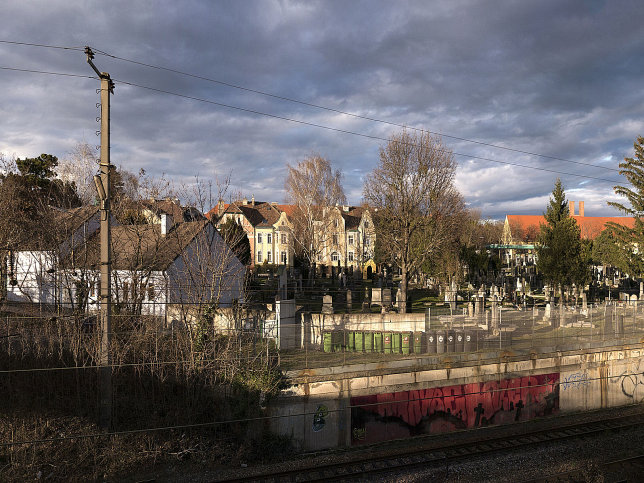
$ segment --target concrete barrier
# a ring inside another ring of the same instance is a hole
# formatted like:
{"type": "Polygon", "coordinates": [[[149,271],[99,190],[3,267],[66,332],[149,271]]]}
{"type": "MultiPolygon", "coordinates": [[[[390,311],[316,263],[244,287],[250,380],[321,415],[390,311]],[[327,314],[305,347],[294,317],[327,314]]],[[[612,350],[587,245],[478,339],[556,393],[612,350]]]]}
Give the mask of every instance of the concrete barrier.
{"type": "Polygon", "coordinates": [[[308,450],[356,445],[413,435],[522,421],[556,414],[615,407],[644,402],[644,343],[628,346],[542,354],[489,353],[428,355],[419,359],[378,362],[288,372],[291,383],[269,406],[273,431],[291,437],[296,445],[308,450]]]}

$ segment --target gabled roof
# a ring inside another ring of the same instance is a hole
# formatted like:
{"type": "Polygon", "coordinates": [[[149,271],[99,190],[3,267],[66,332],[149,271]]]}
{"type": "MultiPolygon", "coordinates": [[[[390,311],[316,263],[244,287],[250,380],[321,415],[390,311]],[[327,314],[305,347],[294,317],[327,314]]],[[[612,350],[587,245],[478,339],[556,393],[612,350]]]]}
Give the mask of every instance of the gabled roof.
{"type": "Polygon", "coordinates": [[[182,221],[183,217],[183,210],[178,201],[167,199],[156,200],[155,198],[150,200],[142,200],[141,205],[149,210],[156,215],[159,215],[163,213],[171,215],[175,221],[182,221]]]}
{"type": "Polygon", "coordinates": [[[357,216],[353,216],[344,212],[343,211],[342,216],[344,218],[345,224],[345,229],[350,230],[354,230],[358,229],[359,225],[360,225],[361,217],[357,216]]]}
{"type": "Polygon", "coordinates": [[[288,217],[292,217],[295,213],[298,210],[297,205],[280,204],[276,207],[280,210],[285,213],[288,217]]]}
{"type": "Polygon", "coordinates": [[[226,214],[242,214],[253,227],[267,228],[272,226],[279,220],[281,213],[285,212],[287,216],[291,216],[296,209],[296,205],[281,205],[274,203],[260,201],[248,202],[237,201],[229,204],[224,204],[216,206],[207,213],[207,218],[220,217],[226,214]],[[219,211],[223,205],[223,211],[219,211]]]}
{"type": "MultiPolygon", "coordinates": [[[[159,224],[127,225],[116,226],[112,228],[112,268],[116,270],[164,270],[177,258],[199,233],[203,231],[210,222],[206,220],[191,222],[185,222],[174,225],[170,232],[165,235],[161,235],[161,228],[159,224]]],[[[82,260],[83,268],[100,268],[100,233],[96,232],[88,241],[85,247],[75,252],[74,257],[77,268],[82,260]]],[[[69,266],[72,262],[68,259],[65,264],[69,266]]]]}
{"type": "MultiPolygon", "coordinates": [[[[610,222],[633,228],[635,220],[631,217],[593,217],[574,215],[572,217],[580,227],[582,238],[593,239],[597,237],[605,228],[607,223],[610,222]]],[[[547,223],[543,215],[506,215],[511,230],[518,227],[523,234],[530,230],[540,230],[539,226],[547,223]]]]}
{"type": "Polygon", "coordinates": [[[71,234],[92,218],[99,210],[99,206],[84,206],[57,213],[54,217],[54,223],[56,223],[60,229],[68,234],[71,234]]]}
{"type": "Polygon", "coordinates": [[[44,230],[39,233],[32,233],[20,243],[12,248],[19,250],[55,250],[78,229],[85,223],[89,221],[99,210],[99,206],[84,206],[67,210],[50,207],[48,213],[50,218],[50,222],[44,230]]]}
{"type": "Polygon", "coordinates": [[[148,210],[155,215],[167,214],[171,215],[174,222],[178,223],[186,221],[196,221],[205,216],[195,208],[190,206],[182,207],[179,201],[175,199],[163,199],[159,200],[153,199],[151,200],[145,200],[141,201],[142,207],[148,210]]]}
{"type": "MultiPolygon", "coordinates": [[[[272,203],[261,201],[257,201],[244,203],[243,201],[236,201],[229,204],[223,204],[213,207],[206,215],[210,220],[214,217],[220,217],[226,214],[243,214],[252,226],[262,228],[267,228],[273,226],[279,219],[281,213],[285,213],[288,218],[293,219],[297,214],[299,209],[297,205],[272,203]]],[[[366,208],[351,206],[345,211],[345,207],[338,206],[337,209],[345,220],[345,226],[349,229],[357,229],[366,208]]]]}

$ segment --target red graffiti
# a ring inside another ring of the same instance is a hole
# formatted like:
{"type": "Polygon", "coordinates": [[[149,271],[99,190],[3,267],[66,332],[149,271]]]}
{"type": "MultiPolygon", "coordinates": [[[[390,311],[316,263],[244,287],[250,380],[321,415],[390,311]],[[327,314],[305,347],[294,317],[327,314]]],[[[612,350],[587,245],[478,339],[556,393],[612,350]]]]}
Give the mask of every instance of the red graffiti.
{"type": "Polygon", "coordinates": [[[391,439],[392,430],[399,437],[404,436],[401,431],[409,435],[439,432],[526,420],[556,412],[559,406],[558,389],[559,373],[549,374],[478,383],[356,397],[351,398],[353,434],[361,436],[357,442],[366,441],[370,442],[391,439]],[[402,427],[394,429],[396,421],[402,427]]]}

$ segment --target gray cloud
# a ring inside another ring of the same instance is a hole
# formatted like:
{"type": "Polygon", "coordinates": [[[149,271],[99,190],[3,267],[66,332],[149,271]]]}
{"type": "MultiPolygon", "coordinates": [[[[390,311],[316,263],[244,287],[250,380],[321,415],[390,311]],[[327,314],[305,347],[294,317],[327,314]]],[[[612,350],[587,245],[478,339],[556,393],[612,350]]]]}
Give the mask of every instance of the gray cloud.
{"type": "MultiPolygon", "coordinates": [[[[562,158],[615,168],[624,156],[631,156],[633,140],[644,131],[644,93],[640,87],[644,66],[644,34],[640,27],[644,5],[635,1],[589,2],[566,1],[516,2],[445,1],[441,2],[327,2],[269,1],[243,2],[157,2],[152,5],[138,2],[71,2],[61,1],[11,2],[4,8],[0,39],[81,47],[87,44],[112,54],[396,123],[562,158]]],[[[270,200],[282,200],[285,166],[315,152],[329,158],[344,174],[345,189],[351,203],[360,203],[363,176],[376,166],[381,142],[270,118],[117,83],[112,103],[112,160],[135,172],[142,168],[152,175],[164,173],[176,183],[231,174],[232,190],[270,200]]],[[[0,71],[0,152],[24,157],[49,152],[64,157],[79,140],[96,144],[96,80],[0,71]]],[[[556,161],[445,138],[447,145],[460,154],[457,181],[469,205],[482,211],[484,216],[500,218],[507,213],[541,213],[557,174],[471,159],[476,156],[619,181],[614,171],[556,161]]],[[[248,109],[385,138],[398,128],[360,120],[98,55],[95,62],[116,79],[248,109]]],[[[92,75],[82,52],[0,44],[1,66],[92,75]]],[[[587,214],[614,214],[604,202],[613,196],[611,182],[560,175],[571,199],[586,199],[587,214]]]]}

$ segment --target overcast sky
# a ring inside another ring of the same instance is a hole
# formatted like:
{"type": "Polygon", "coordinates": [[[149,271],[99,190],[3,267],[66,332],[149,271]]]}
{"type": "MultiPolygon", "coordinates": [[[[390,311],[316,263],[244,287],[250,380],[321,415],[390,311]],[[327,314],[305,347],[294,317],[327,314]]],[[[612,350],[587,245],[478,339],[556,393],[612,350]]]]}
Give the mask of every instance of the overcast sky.
{"type": "MultiPolygon", "coordinates": [[[[81,48],[85,45],[121,58],[181,71],[238,86],[388,122],[378,123],[96,54],[95,63],[117,82],[112,102],[112,162],[135,172],[142,168],[152,175],[164,174],[177,184],[194,182],[195,175],[205,179],[231,177],[232,191],[268,201],[284,201],[285,166],[318,152],[344,173],[344,189],[351,204],[361,203],[363,178],[378,164],[378,150],[383,141],[292,122],[213,104],[217,103],[385,139],[405,125],[445,134],[444,141],[457,154],[457,183],[467,203],[487,217],[501,218],[506,214],[542,214],[557,175],[562,178],[569,200],[585,200],[587,216],[618,214],[605,204],[614,197],[613,186],[623,180],[615,170],[625,156],[633,156],[633,141],[644,132],[644,1],[629,1],[381,1],[225,1],[122,1],[96,2],[8,0],[1,6],[0,40],[81,48]],[[453,138],[456,137],[552,157],[539,157],[453,138]],[[200,101],[127,85],[123,81],[208,101],[200,101]],[[567,173],[561,174],[501,163],[520,164],[567,173]],[[577,178],[574,173],[603,179],[577,178]]],[[[98,80],[37,74],[0,69],[0,154],[22,157],[50,153],[65,158],[79,141],[97,145],[98,80]]],[[[92,76],[82,50],[65,50],[0,43],[0,66],[92,76]]]]}

